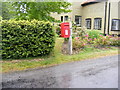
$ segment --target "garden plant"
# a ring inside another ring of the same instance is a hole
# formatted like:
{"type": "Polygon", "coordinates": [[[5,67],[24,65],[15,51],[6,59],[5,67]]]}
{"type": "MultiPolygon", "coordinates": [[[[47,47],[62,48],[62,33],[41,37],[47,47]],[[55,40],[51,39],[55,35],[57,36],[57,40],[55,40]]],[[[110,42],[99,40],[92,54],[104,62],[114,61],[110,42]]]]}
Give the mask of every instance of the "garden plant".
{"type": "Polygon", "coordinates": [[[5,59],[15,59],[31,57],[41,56],[50,54],[53,50],[55,42],[55,35],[52,24],[49,22],[40,21],[34,20],[30,21],[22,20],[17,21],[11,20],[8,21],[6,20],[1,22],[2,32],[2,58],[5,59]]]}
{"type": "Polygon", "coordinates": [[[94,30],[90,30],[86,32],[83,31],[86,29],[83,28],[79,28],[81,29],[77,30],[77,34],[74,35],[73,42],[73,50],[76,51],[77,49],[78,52],[86,48],[87,47],[99,48],[103,48],[108,47],[115,46],[119,47],[120,45],[120,37],[114,37],[111,35],[106,35],[106,36],[101,33],[98,31],[94,30]]]}

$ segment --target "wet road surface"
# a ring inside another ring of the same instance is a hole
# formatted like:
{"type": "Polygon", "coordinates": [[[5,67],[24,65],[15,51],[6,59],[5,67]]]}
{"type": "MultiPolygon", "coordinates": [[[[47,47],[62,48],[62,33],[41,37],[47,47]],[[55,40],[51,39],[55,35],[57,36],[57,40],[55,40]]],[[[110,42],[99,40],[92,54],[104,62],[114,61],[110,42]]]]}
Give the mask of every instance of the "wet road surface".
{"type": "Polygon", "coordinates": [[[6,73],[2,75],[2,81],[3,79],[2,86],[4,88],[118,88],[118,55],[114,56],[108,56],[103,58],[80,61],[68,63],[52,67],[41,69],[32,70],[10,73],[6,73]]]}

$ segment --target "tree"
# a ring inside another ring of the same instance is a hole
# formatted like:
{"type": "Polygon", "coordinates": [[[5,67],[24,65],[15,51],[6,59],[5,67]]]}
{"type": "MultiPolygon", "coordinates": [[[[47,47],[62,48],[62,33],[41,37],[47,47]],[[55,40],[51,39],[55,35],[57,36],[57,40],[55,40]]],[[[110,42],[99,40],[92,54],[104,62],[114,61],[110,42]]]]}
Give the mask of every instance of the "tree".
{"type": "Polygon", "coordinates": [[[51,21],[55,21],[55,19],[49,15],[53,12],[53,13],[55,12],[59,14],[65,12],[66,12],[66,13],[71,11],[72,10],[67,9],[71,4],[68,2],[63,1],[61,2],[26,2],[18,1],[20,2],[16,2],[13,4],[16,9],[17,19],[20,20],[18,19],[32,20],[32,19],[43,20],[47,21],[47,20],[51,21]]]}
{"type": "Polygon", "coordinates": [[[3,15],[1,15],[3,20],[8,20],[12,18],[14,18],[15,14],[14,13],[14,8],[12,7],[12,3],[10,2],[2,2],[1,8],[0,9],[0,13],[3,15]]]}

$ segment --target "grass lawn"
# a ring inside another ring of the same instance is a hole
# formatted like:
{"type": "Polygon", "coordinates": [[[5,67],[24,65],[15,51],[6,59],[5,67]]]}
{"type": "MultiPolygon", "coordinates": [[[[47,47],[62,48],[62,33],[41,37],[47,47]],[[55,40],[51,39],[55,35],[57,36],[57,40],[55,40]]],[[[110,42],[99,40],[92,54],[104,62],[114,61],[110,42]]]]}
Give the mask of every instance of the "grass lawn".
{"type": "Polygon", "coordinates": [[[112,47],[111,47],[108,49],[103,50],[99,49],[95,49],[90,47],[84,48],[86,49],[78,54],[76,54],[69,56],[71,55],[63,55],[61,52],[61,46],[63,42],[63,38],[57,38],[56,41],[54,52],[55,53],[53,53],[49,56],[44,57],[30,58],[20,60],[16,60],[6,61],[5,60],[1,62],[0,63],[2,63],[2,69],[0,73],[4,72],[2,73],[9,72],[18,71],[34,68],[47,67],[56,65],[69,62],[84,60],[96,58],[103,57],[103,56],[116,55],[118,54],[118,48],[112,47]]]}

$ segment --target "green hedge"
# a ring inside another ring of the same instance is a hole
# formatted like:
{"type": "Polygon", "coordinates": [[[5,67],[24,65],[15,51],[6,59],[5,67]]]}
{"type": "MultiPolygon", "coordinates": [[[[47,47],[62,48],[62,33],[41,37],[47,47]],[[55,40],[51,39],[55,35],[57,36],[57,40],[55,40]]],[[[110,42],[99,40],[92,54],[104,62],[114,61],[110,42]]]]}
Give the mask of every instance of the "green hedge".
{"type": "Polygon", "coordinates": [[[89,36],[89,38],[94,39],[95,38],[99,38],[101,34],[102,35],[103,35],[100,31],[96,30],[88,30],[87,32],[89,36]]]}
{"type": "Polygon", "coordinates": [[[52,26],[50,22],[38,21],[37,20],[29,21],[22,20],[18,21],[10,20],[12,21],[3,21],[0,23],[2,28],[2,58],[5,59],[16,59],[20,58],[33,57],[46,55],[48,54],[53,50],[55,41],[55,34],[52,26]]]}

